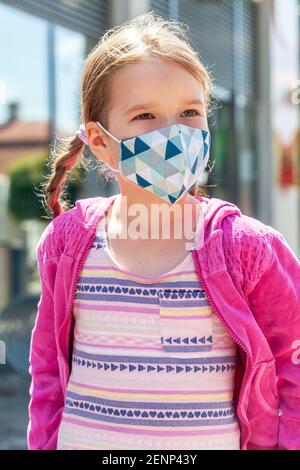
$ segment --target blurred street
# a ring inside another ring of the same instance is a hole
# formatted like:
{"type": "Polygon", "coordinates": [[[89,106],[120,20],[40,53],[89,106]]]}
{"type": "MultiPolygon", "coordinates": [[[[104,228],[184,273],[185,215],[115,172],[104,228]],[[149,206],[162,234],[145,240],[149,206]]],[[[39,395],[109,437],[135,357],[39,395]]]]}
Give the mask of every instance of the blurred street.
{"type": "Polygon", "coordinates": [[[27,450],[27,445],[26,436],[28,420],[27,410],[29,399],[29,394],[28,392],[30,383],[22,378],[7,365],[0,365],[0,450],[27,450]]]}

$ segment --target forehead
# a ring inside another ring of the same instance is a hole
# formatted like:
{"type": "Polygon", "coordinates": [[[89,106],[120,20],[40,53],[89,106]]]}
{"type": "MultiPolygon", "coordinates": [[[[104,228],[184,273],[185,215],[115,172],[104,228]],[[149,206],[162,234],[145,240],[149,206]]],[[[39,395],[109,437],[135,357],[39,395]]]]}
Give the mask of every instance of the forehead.
{"type": "Polygon", "coordinates": [[[157,58],[150,58],[145,60],[125,65],[116,72],[111,81],[111,102],[121,107],[131,105],[140,100],[144,101],[154,102],[158,101],[163,104],[163,102],[185,100],[188,98],[199,98],[204,102],[204,89],[202,83],[190,72],[180,64],[174,61],[157,58]]]}

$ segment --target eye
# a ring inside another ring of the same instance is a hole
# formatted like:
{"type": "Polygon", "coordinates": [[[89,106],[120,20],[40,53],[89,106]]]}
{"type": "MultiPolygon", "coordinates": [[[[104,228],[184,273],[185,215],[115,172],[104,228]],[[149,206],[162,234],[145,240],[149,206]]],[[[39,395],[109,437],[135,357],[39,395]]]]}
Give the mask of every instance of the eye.
{"type": "Polygon", "coordinates": [[[141,114],[135,117],[134,119],[140,120],[137,118],[140,118],[142,116],[148,116],[152,113],[144,113],[142,114],[141,114]]]}
{"type": "Polygon", "coordinates": [[[184,114],[186,112],[195,112],[197,116],[198,115],[200,114],[197,110],[193,109],[190,109],[185,111],[184,110],[184,114]]]}

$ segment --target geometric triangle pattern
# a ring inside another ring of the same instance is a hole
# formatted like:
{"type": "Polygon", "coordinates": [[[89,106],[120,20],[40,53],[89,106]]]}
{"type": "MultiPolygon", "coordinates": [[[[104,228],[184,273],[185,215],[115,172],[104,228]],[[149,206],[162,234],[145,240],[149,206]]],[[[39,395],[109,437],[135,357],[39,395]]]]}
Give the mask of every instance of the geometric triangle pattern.
{"type": "Polygon", "coordinates": [[[190,372],[191,373],[205,373],[211,374],[211,372],[218,372],[222,374],[223,372],[233,370],[236,368],[235,364],[213,364],[215,365],[207,364],[206,366],[203,364],[196,365],[196,364],[185,365],[185,364],[180,365],[175,363],[173,365],[153,363],[152,365],[144,362],[142,357],[138,363],[130,363],[130,361],[121,363],[116,363],[109,361],[91,360],[80,358],[74,354],[71,361],[82,367],[115,372],[122,372],[126,373],[130,372],[134,373],[143,372],[154,374],[165,373],[177,374],[190,372]]]}
{"type": "Polygon", "coordinates": [[[191,352],[210,351],[212,348],[212,335],[208,336],[209,337],[204,336],[200,337],[195,336],[190,338],[191,337],[171,337],[173,336],[167,337],[161,336],[161,342],[163,346],[164,351],[169,352],[191,352]]]}
{"type": "Polygon", "coordinates": [[[145,189],[150,191],[169,203],[173,203],[185,194],[197,181],[202,175],[208,162],[211,137],[209,131],[180,124],[174,124],[169,126],[120,141],[119,169],[124,176],[145,189]]]}

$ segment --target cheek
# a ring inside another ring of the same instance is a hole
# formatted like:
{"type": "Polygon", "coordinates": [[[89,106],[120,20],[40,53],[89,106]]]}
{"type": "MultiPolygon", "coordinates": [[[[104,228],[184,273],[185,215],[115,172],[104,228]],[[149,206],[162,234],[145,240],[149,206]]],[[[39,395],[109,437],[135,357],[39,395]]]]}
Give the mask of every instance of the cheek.
{"type": "Polygon", "coordinates": [[[202,129],[207,131],[209,130],[207,118],[206,116],[199,116],[198,118],[194,118],[193,125],[191,122],[191,126],[198,127],[202,129]],[[196,121],[197,119],[197,123],[196,121]]]}
{"type": "Polygon", "coordinates": [[[111,154],[117,163],[119,159],[120,148],[119,144],[111,139],[111,143],[110,141],[108,150],[110,154],[110,156],[111,154]]]}

